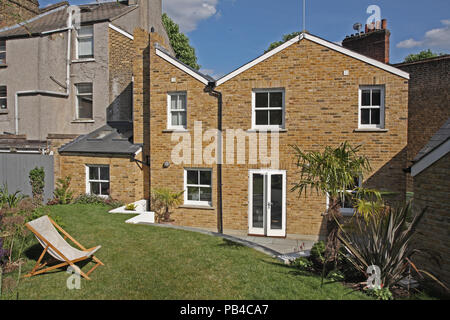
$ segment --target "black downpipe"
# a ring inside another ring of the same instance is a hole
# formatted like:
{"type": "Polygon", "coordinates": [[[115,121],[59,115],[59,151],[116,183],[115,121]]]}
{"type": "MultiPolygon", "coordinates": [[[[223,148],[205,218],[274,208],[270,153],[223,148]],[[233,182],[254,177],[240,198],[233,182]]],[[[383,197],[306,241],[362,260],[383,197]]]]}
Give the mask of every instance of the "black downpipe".
{"type": "Polygon", "coordinates": [[[218,233],[223,234],[223,221],[222,188],[222,165],[223,155],[222,149],[223,151],[222,144],[222,93],[218,91],[214,90],[216,83],[214,82],[209,82],[204,91],[207,92],[218,99],[218,123],[217,125],[219,132],[218,150],[219,154],[217,157],[218,161],[217,162],[217,202],[218,200],[217,207],[217,211],[218,215],[217,220],[218,233]]]}

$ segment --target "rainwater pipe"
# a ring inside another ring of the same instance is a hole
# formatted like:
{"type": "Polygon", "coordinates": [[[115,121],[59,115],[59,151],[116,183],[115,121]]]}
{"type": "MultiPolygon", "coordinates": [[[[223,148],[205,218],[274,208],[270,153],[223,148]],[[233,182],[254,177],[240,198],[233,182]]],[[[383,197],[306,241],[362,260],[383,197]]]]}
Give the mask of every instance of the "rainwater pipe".
{"type": "Polygon", "coordinates": [[[40,34],[47,34],[68,30],[67,48],[66,69],[66,87],[65,85],[66,92],[49,91],[45,90],[37,90],[17,91],[15,94],[15,135],[19,135],[19,96],[40,95],[52,96],[65,98],[69,97],[70,83],[70,70],[71,48],[71,38],[73,26],[72,23],[72,10],[69,10],[67,23],[67,27],[65,28],[47,31],[40,34]]]}

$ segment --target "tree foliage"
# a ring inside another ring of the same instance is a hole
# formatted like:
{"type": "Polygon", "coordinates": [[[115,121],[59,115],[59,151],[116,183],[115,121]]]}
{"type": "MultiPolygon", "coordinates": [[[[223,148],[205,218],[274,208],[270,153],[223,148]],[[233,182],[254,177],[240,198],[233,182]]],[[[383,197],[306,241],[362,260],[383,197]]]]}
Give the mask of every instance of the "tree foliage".
{"type": "Polygon", "coordinates": [[[266,51],[264,52],[266,53],[272,50],[286,42],[292,39],[301,34],[301,32],[294,32],[289,34],[283,35],[283,40],[274,42],[270,44],[270,45],[266,51]]]}
{"type": "Polygon", "coordinates": [[[345,195],[345,190],[354,189],[355,178],[359,177],[371,169],[369,161],[367,157],[363,155],[359,155],[360,146],[353,147],[346,142],[335,148],[327,146],[323,152],[316,151],[306,152],[302,151],[298,146],[293,146],[297,165],[300,171],[299,181],[295,183],[291,191],[296,191],[301,195],[309,190],[329,197],[328,207],[326,215],[327,227],[327,243],[326,243],[324,271],[327,262],[334,262],[336,263],[340,245],[338,237],[343,217],[340,211],[341,207],[341,202],[345,195]]]}
{"type": "Polygon", "coordinates": [[[434,53],[429,49],[428,50],[424,50],[416,54],[409,54],[409,55],[405,57],[404,62],[413,62],[422,60],[426,59],[441,56],[445,54],[441,53],[438,53],[440,54],[434,53]]]}
{"type": "Polygon", "coordinates": [[[165,12],[162,16],[162,21],[168,35],[170,43],[176,54],[176,58],[188,65],[196,70],[200,70],[200,65],[197,64],[197,59],[196,55],[195,50],[189,43],[189,38],[185,34],[181,33],[179,29],[179,25],[174,22],[165,12]]]}

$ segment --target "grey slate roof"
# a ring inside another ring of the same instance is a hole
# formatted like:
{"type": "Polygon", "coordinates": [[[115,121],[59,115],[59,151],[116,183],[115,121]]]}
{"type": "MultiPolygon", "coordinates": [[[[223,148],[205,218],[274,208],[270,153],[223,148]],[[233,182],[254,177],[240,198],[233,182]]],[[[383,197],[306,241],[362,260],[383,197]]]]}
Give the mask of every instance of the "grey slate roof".
{"type": "Polygon", "coordinates": [[[142,146],[141,144],[133,144],[132,142],[133,129],[131,123],[110,123],[88,134],[81,136],[58,149],[60,153],[102,154],[129,155],[135,154],[142,146]]]}
{"type": "MultiPolygon", "coordinates": [[[[43,32],[60,29],[67,27],[67,20],[68,16],[67,9],[68,5],[64,5],[39,15],[16,25],[0,29],[0,38],[9,38],[40,35],[43,32]]],[[[80,5],[79,6],[81,10],[81,24],[91,24],[96,22],[107,21],[124,14],[137,8],[137,6],[129,6],[123,3],[114,1],[115,2],[109,2],[96,4],[80,5]]]]}
{"type": "Polygon", "coordinates": [[[435,134],[429,141],[425,147],[421,150],[420,151],[414,159],[413,162],[417,162],[423,158],[431,152],[450,139],[450,118],[448,118],[446,122],[435,134]]]}

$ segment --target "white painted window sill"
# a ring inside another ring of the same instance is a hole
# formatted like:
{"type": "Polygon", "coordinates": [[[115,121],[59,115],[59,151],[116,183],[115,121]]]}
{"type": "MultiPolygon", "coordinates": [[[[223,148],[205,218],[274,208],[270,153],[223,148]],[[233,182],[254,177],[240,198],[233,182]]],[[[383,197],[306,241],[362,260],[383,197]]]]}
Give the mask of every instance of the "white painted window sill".
{"type": "Polygon", "coordinates": [[[189,130],[185,129],[166,129],[161,132],[166,133],[181,132],[189,132],[189,130]]]}
{"type": "Polygon", "coordinates": [[[85,120],[79,119],[81,120],[74,120],[70,122],[74,124],[83,123],[95,123],[95,120],[85,120]]]}
{"type": "Polygon", "coordinates": [[[254,132],[258,132],[263,131],[270,133],[271,132],[286,132],[289,130],[282,128],[254,128],[246,130],[246,132],[250,132],[250,133],[254,132]]]}
{"type": "Polygon", "coordinates": [[[215,208],[211,206],[204,205],[192,205],[187,204],[179,206],[179,208],[192,209],[209,210],[215,210],[215,208]]]}
{"type": "Polygon", "coordinates": [[[376,128],[357,128],[359,129],[354,129],[354,132],[386,132],[390,131],[388,129],[376,128]]]}
{"type": "Polygon", "coordinates": [[[7,68],[8,66],[8,64],[0,64],[0,68],[7,68]]]}
{"type": "Polygon", "coordinates": [[[8,114],[9,112],[9,110],[7,109],[0,109],[0,114],[8,114]]]}
{"type": "Polygon", "coordinates": [[[93,58],[87,58],[85,59],[78,59],[70,61],[73,63],[82,63],[93,62],[97,61],[93,58]]]}

